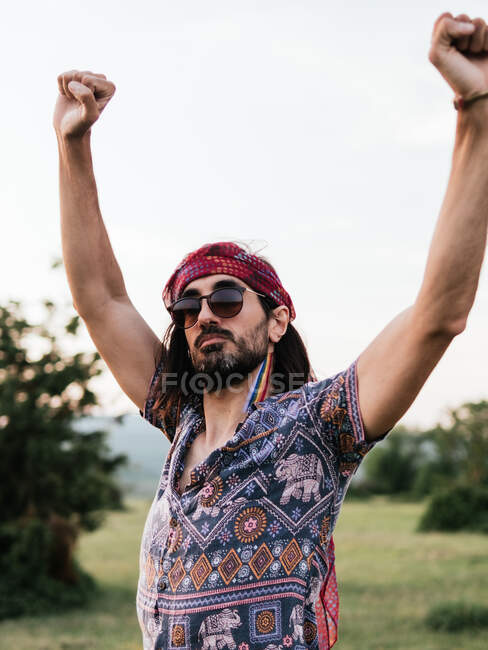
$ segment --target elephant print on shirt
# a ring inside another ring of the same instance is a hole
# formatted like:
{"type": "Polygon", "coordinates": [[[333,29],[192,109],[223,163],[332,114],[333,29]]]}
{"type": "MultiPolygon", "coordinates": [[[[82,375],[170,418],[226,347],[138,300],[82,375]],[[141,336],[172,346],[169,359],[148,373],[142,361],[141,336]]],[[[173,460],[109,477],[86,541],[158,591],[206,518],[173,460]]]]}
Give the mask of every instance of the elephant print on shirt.
{"type": "Polygon", "coordinates": [[[232,633],[232,629],[237,628],[242,624],[238,614],[238,610],[227,608],[219,612],[206,617],[202,622],[198,634],[198,638],[203,640],[202,650],[221,650],[227,646],[229,650],[236,650],[236,645],[232,633]]]}
{"type": "Polygon", "coordinates": [[[284,460],[279,461],[274,472],[279,482],[286,481],[283,493],[280,499],[280,505],[288,504],[292,496],[305,502],[310,502],[312,494],[316,502],[320,500],[320,486],[324,479],[324,475],[321,461],[317,455],[312,453],[302,455],[292,454],[284,460]]]}
{"type": "Polygon", "coordinates": [[[215,517],[219,514],[220,510],[217,506],[205,506],[200,502],[198,502],[195,511],[192,516],[192,520],[198,520],[203,512],[206,516],[215,517]]]}
{"type": "Polygon", "coordinates": [[[310,591],[305,601],[305,605],[311,605],[315,603],[319,597],[320,591],[322,584],[320,578],[315,577],[311,577],[310,582],[310,591]]]}
{"type": "Polygon", "coordinates": [[[293,607],[290,619],[290,624],[293,628],[292,636],[294,640],[300,643],[305,643],[304,639],[303,628],[304,613],[303,612],[303,605],[297,604],[293,607]]]}

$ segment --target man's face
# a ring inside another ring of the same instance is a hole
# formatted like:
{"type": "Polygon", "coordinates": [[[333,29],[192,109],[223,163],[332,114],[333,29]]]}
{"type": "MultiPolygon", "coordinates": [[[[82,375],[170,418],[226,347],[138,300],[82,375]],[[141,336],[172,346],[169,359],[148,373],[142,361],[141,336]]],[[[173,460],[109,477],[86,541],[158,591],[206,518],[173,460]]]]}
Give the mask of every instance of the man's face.
{"type": "MultiPolygon", "coordinates": [[[[243,294],[243,304],[240,313],[230,318],[219,317],[211,311],[206,299],[201,300],[201,309],[196,324],[185,330],[186,337],[192,363],[196,372],[208,374],[208,388],[209,392],[218,388],[234,385],[247,378],[248,374],[256,368],[267,355],[269,344],[268,321],[258,296],[246,290],[243,294]]],[[[216,274],[194,280],[186,286],[182,296],[196,296],[207,295],[217,288],[235,286],[250,288],[247,284],[238,278],[223,274],[216,274]]]]}

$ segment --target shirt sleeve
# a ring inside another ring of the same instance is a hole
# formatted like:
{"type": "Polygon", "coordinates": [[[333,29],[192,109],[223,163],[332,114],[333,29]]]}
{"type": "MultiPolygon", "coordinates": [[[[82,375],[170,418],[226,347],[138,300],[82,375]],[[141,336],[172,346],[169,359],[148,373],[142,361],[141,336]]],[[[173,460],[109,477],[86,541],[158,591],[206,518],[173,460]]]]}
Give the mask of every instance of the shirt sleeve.
{"type": "Polygon", "coordinates": [[[306,384],[305,389],[309,415],[312,419],[314,427],[322,441],[325,445],[334,449],[338,457],[339,473],[346,477],[355,473],[366,454],[380,441],[384,439],[391,429],[385,432],[382,436],[371,442],[365,440],[364,425],[361,414],[358,396],[357,369],[357,358],[347,369],[327,379],[306,384]]]}
{"type": "Polygon", "coordinates": [[[161,359],[156,366],[153,376],[150,383],[148,393],[145,401],[143,410],[139,409],[139,414],[153,426],[161,430],[171,444],[175,434],[175,427],[169,424],[168,419],[164,417],[160,409],[154,409],[154,406],[162,395],[161,379],[161,375],[163,371],[163,362],[161,359]]]}

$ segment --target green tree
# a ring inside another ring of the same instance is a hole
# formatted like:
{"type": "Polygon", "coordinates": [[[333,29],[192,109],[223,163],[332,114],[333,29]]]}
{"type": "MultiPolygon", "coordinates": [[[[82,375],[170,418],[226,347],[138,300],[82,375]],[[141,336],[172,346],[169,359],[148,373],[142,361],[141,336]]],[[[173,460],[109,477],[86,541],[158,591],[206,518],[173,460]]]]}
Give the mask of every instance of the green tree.
{"type": "Polygon", "coordinates": [[[488,401],[483,400],[476,403],[470,402],[450,411],[450,422],[444,427],[440,425],[425,434],[436,446],[436,456],[420,473],[415,488],[417,493],[433,493],[419,524],[419,530],[477,530],[488,533],[488,401]]]}
{"type": "Polygon", "coordinates": [[[451,412],[452,422],[449,433],[463,441],[464,452],[462,476],[466,482],[472,485],[488,485],[488,401],[484,400],[476,403],[469,402],[464,404],[459,408],[451,412]]]}
{"type": "Polygon", "coordinates": [[[384,442],[379,445],[365,462],[364,469],[364,486],[370,493],[394,495],[405,494],[410,492],[415,481],[417,473],[422,461],[422,455],[420,451],[421,438],[402,425],[397,425],[384,442]]]}
{"type": "Polygon", "coordinates": [[[449,411],[449,421],[446,426],[438,425],[434,428],[424,433],[422,437],[435,450],[432,459],[423,465],[418,474],[414,487],[415,493],[419,496],[424,496],[430,494],[436,489],[447,488],[455,483],[477,486],[488,486],[488,401],[484,400],[476,403],[469,402],[449,411]]]}
{"type": "MultiPolygon", "coordinates": [[[[6,306],[0,306],[0,465],[2,478],[0,488],[0,619],[61,606],[79,605],[86,601],[95,590],[95,583],[77,564],[74,555],[76,541],[81,531],[92,531],[101,525],[106,510],[123,508],[122,495],[113,474],[126,460],[125,455],[111,456],[102,430],[84,433],[75,430],[74,425],[78,419],[89,414],[97,402],[95,394],[87,387],[90,379],[102,372],[99,353],[64,355],[58,344],[58,337],[49,328],[57,311],[53,303],[46,300],[43,304],[48,313],[45,324],[31,324],[25,319],[20,301],[9,301],[6,306]],[[29,349],[35,343],[46,348],[39,358],[32,358],[29,349]]],[[[80,320],[76,314],[63,327],[67,335],[76,335],[80,320]]]]}

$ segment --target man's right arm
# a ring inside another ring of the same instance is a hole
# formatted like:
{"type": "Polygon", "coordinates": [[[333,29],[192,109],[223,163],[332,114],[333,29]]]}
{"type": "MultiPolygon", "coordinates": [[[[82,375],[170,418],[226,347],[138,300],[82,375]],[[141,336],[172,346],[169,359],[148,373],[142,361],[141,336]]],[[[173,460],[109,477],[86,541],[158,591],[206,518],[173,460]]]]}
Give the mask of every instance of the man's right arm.
{"type": "Polygon", "coordinates": [[[100,212],[90,147],[91,127],[113,95],[116,87],[103,76],[85,72],[72,71],[58,76],[59,93],[54,116],[54,125],[58,141],[62,248],[65,267],[75,309],[85,323],[94,344],[123,390],[138,407],[142,410],[162,343],[131,303],[100,212]]]}

